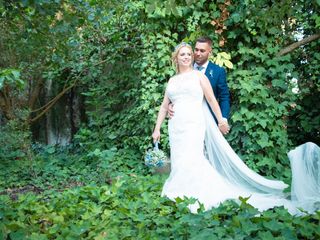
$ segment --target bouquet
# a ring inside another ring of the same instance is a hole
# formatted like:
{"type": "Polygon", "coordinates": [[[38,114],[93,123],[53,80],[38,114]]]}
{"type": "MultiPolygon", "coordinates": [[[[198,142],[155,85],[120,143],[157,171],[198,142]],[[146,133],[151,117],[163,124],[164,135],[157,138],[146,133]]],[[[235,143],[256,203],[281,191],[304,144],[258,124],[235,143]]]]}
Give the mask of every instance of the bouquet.
{"type": "Polygon", "coordinates": [[[155,145],[153,149],[149,149],[146,153],[145,158],[145,164],[149,167],[151,167],[158,168],[166,166],[169,162],[169,160],[165,153],[161,150],[160,150],[158,146],[159,142],[155,142],[155,145]]]}

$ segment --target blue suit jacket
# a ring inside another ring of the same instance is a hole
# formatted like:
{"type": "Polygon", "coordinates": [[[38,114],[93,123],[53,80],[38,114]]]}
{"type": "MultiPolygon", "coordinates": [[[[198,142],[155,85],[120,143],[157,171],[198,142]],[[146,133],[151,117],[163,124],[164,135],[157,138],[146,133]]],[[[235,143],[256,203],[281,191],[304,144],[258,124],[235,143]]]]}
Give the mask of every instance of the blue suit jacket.
{"type": "MultiPolygon", "coordinates": [[[[226,73],[225,69],[209,61],[205,74],[208,78],[210,82],[213,89],[214,94],[216,98],[219,103],[223,117],[228,119],[229,118],[230,108],[230,95],[226,80],[226,73]]],[[[210,106],[209,109],[211,110],[210,106]]]]}

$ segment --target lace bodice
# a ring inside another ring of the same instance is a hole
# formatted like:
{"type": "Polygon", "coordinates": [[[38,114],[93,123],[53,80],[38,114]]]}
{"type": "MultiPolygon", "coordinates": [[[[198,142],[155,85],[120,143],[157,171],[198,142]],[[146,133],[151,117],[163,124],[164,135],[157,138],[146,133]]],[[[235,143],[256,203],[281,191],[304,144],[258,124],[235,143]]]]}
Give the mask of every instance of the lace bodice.
{"type": "Polygon", "coordinates": [[[174,105],[179,104],[197,104],[201,105],[203,98],[203,92],[201,87],[200,84],[199,72],[198,72],[194,70],[189,72],[176,75],[170,80],[167,89],[167,91],[169,98],[174,105]]]}

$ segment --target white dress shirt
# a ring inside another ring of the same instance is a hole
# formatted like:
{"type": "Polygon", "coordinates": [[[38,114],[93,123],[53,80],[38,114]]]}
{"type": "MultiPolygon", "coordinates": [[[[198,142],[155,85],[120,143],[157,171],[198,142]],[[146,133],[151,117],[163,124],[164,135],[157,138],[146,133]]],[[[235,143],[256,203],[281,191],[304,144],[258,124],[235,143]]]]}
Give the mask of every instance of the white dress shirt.
{"type": "Polygon", "coordinates": [[[203,68],[199,71],[202,72],[204,74],[205,74],[207,67],[209,63],[208,59],[202,66],[201,64],[201,66],[196,63],[194,63],[194,69],[196,70],[200,70],[198,68],[199,66],[203,68]]]}

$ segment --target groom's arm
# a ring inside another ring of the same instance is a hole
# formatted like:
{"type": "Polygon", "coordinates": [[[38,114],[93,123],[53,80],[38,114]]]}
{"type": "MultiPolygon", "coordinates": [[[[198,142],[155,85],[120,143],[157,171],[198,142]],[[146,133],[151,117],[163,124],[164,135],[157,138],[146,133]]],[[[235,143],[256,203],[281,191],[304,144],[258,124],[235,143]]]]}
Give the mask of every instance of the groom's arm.
{"type": "Polygon", "coordinates": [[[224,68],[220,68],[217,84],[219,96],[218,96],[220,108],[221,108],[222,116],[227,119],[229,118],[230,110],[230,95],[229,90],[226,79],[226,72],[224,68]]]}

